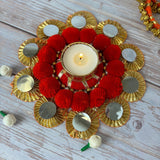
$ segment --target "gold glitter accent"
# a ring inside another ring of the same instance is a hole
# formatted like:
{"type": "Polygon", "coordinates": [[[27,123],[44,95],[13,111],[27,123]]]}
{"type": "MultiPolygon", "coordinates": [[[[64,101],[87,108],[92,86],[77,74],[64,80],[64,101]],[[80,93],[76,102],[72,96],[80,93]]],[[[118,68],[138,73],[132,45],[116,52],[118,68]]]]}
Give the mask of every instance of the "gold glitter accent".
{"type": "Polygon", "coordinates": [[[64,28],[65,30],[66,24],[63,22],[58,20],[50,19],[48,20],[47,20],[40,24],[37,29],[37,37],[43,39],[48,39],[49,37],[44,34],[43,29],[48,25],[54,25],[58,27],[59,29],[59,33],[57,34],[61,34],[63,30],[64,28]]]}
{"type": "Polygon", "coordinates": [[[127,32],[118,22],[110,20],[105,20],[107,21],[103,21],[98,24],[96,30],[97,34],[103,34],[103,28],[106,24],[110,24],[115,26],[118,30],[118,33],[115,37],[111,38],[109,39],[111,39],[111,43],[116,45],[120,45],[121,44],[126,40],[127,36],[127,32]]]}
{"type": "Polygon", "coordinates": [[[37,44],[39,49],[43,48],[41,47],[44,46],[46,43],[47,42],[38,38],[31,38],[33,39],[29,39],[23,42],[19,48],[18,53],[18,57],[21,63],[26,66],[34,67],[34,65],[38,62],[38,58],[37,55],[33,57],[28,57],[23,54],[23,50],[27,44],[31,43],[35,43],[37,44]]]}
{"type": "Polygon", "coordinates": [[[46,119],[42,118],[39,114],[39,110],[42,104],[46,102],[48,102],[48,100],[44,97],[43,97],[35,103],[34,110],[34,115],[35,119],[40,125],[44,127],[49,128],[55,127],[63,123],[65,120],[67,116],[67,111],[66,109],[62,109],[58,107],[57,106],[56,114],[54,115],[55,116],[49,119],[46,119]]]}
{"type": "Polygon", "coordinates": [[[76,12],[73,14],[69,16],[68,17],[67,21],[66,22],[67,27],[73,27],[71,23],[72,18],[75,16],[82,16],[86,19],[86,23],[85,27],[82,28],[91,28],[95,29],[97,25],[97,21],[94,15],[89,12],[85,11],[79,11],[77,12],[76,12]]]}
{"type": "Polygon", "coordinates": [[[91,124],[90,128],[85,131],[79,132],[81,131],[79,131],[74,128],[72,123],[73,119],[77,113],[78,113],[80,112],[73,111],[71,110],[68,115],[66,122],[66,129],[69,135],[73,138],[80,138],[85,140],[90,138],[90,137],[96,133],[99,127],[99,119],[97,113],[93,110],[89,108],[87,108],[84,112],[85,114],[86,112],[89,116],[91,120],[91,124]]]}
{"type": "Polygon", "coordinates": [[[128,102],[123,99],[122,99],[119,97],[117,97],[117,98],[109,100],[100,107],[98,108],[98,112],[100,120],[105,124],[111,127],[120,127],[126,124],[130,117],[130,108],[128,102]],[[106,110],[106,106],[110,103],[111,103],[114,102],[121,104],[121,105],[123,109],[123,113],[122,117],[118,120],[111,120],[111,119],[107,117],[105,110],[106,110]]]}
{"type": "Polygon", "coordinates": [[[18,98],[23,101],[27,102],[31,102],[37,100],[42,96],[39,90],[39,82],[38,80],[34,78],[32,71],[32,69],[30,68],[26,68],[24,69],[15,75],[14,79],[12,83],[12,93],[18,98]],[[26,92],[21,92],[17,87],[17,80],[22,76],[24,75],[28,75],[32,76],[32,77],[34,80],[34,85],[32,89],[30,91],[26,92]]]}
{"type": "Polygon", "coordinates": [[[123,91],[121,95],[119,95],[127,101],[130,102],[134,102],[140,100],[143,96],[146,90],[146,85],[145,81],[143,77],[140,73],[135,71],[129,70],[130,71],[126,71],[123,76],[122,79],[124,79],[128,77],[133,77],[137,79],[139,86],[137,91],[133,93],[128,93],[123,91]]]}
{"type": "Polygon", "coordinates": [[[121,52],[122,51],[127,48],[133,49],[136,53],[137,54],[136,58],[134,62],[129,62],[122,57],[122,54],[120,58],[120,59],[124,64],[126,70],[133,70],[137,71],[141,69],[144,65],[144,56],[141,50],[137,47],[131,44],[124,44],[120,45],[121,52]]]}

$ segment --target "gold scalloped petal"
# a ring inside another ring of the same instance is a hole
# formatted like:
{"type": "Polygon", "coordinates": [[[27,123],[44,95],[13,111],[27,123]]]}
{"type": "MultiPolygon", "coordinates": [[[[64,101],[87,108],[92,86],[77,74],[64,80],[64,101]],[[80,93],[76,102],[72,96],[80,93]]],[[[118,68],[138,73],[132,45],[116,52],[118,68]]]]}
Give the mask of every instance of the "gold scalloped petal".
{"type": "Polygon", "coordinates": [[[120,45],[121,44],[126,40],[127,36],[127,32],[118,22],[110,20],[105,20],[107,21],[103,21],[98,24],[96,30],[97,34],[103,34],[103,27],[107,24],[111,24],[115,26],[118,30],[118,33],[115,37],[111,38],[109,39],[111,39],[111,43],[116,45],[120,45]]]}
{"type": "Polygon", "coordinates": [[[89,129],[85,131],[79,132],[81,131],[77,131],[76,128],[75,130],[72,124],[73,119],[77,113],[78,113],[80,112],[76,112],[71,110],[68,115],[66,122],[66,128],[69,135],[73,138],[80,138],[85,140],[90,138],[90,137],[96,133],[99,127],[99,119],[97,113],[93,110],[89,108],[87,108],[84,112],[88,114],[91,119],[91,125],[89,129]]]}
{"type": "Polygon", "coordinates": [[[102,105],[98,110],[100,120],[105,124],[111,127],[120,127],[126,124],[128,121],[130,117],[130,107],[128,103],[128,102],[123,99],[122,99],[119,97],[114,99],[108,100],[107,101],[107,102],[102,105]],[[122,117],[118,120],[112,120],[106,116],[105,109],[106,111],[106,105],[110,104],[108,103],[113,103],[111,102],[116,102],[122,105],[123,109],[123,113],[122,117]]]}
{"type": "Polygon", "coordinates": [[[127,48],[133,49],[136,53],[137,55],[136,60],[133,62],[129,62],[122,57],[122,54],[120,58],[121,60],[124,64],[126,70],[133,70],[137,71],[141,69],[142,69],[142,68],[144,65],[144,56],[142,52],[137,46],[130,44],[121,44],[120,47],[121,51],[122,51],[127,48]]]}
{"type": "Polygon", "coordinates": [[[50,25],[56,25],[59,29],[59,33],[57,34],[61,34],[63,30],[64,28],[65,30],[66,24],[63,22],[58,20],[50,19],[48,20],[47,20],[43,22],[38,26],[37,31],[37,37],[43,39],[48,39],[49,37],[44,34],[43,30],[45,26],[50,25]]]}
{"type": "Polygon", "coordinates": [[[36,56],[32,57],[28,57],[23,54],[23,50],[26,45],[30,43],[36,43],[38,46],[40,50],[44,44],[45,46],[46,42],[47,41],[44,41],[38,38],[31,38],[33,39],[29,39],[23,42],[19,48],[18,53],[18,57],[21,63],[26,66],[34,67],[34,66],[38,61],[38,57],[36,56]]]}
{"type": "Polygon", "coordinates": [[[97,25],[97,21],[95,17],[92,13],[85,11],[77,11],[79,12],[75,12],[74,14],[68,16],[68,18],[66,22],[67,27],[73,27],[73,25],[71,23],[71,19],[75,16],[82,16],[86,19],[86,23],[85,27],[82,28],[91,28],[95,29],[97,25]]]}
{"type": "Polygon", "coordinates": [[[143,77],[140,73],[135,71],[129,70],[130,71],[126,71],[123,76],[122,79],[129,77],[133,77],[136,78],[139,84],[138,90],[136,92],[132,93],[127,93],[123,91],[121,95],[119,95],[127,101],[130,102],[135,102],[141,99],[143,96],[146,90],[146,85],[145,81],[143,77]]]}
{"type": "Polygon", "coordinates": [[[45,119],[40,116],[39,114],[39,110],[42,104],[46,102],[48,102],[48,100],[44,97],[43,97],[35,103],[34,110],[34,116],[37,122],[42,126],[48,128],[52,128],[57,126],[63,123],[65,120],[67,116],[67,111],[66,109],[62,109],[58,107],[57,106],[57,110],[55,116],[49,119],[45,119]]]}
{"type": "Polygon", "coordinates": [[[39,90],[39,84],[38,80],[34,78],[31,68],[26,68],[24,69],[15,75],[13,82],[11,83],[12,87],[12,93],[18,98],[23,101],[27,102],[31,102],[37,100],[42,96],[39,90]],[[34,81],[34,85],[32,89],[30,91],[26,92],[21,92],[17,87],[17,80],[22,76],[24,75],[29,75],[33,77],[34,81]]]}

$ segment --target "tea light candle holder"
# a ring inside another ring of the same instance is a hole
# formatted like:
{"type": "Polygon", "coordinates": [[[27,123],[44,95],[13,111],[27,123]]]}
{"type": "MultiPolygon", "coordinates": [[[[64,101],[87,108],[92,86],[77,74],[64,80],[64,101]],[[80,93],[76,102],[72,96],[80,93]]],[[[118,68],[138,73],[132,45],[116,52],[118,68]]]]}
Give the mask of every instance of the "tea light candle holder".
{"type": "Polygon", "coordinates": [[[94,47],[87,43],[81,42],[74,42],[65,47],[63,51],[62,50],[61,62],[63,67],[66,72],[67,75],[73,79],[78,81],[84,79],[89,79],[92,77],[92,73],[94,73],[95,72],[99,62],[99,58],[97,50],[94,47]]]}

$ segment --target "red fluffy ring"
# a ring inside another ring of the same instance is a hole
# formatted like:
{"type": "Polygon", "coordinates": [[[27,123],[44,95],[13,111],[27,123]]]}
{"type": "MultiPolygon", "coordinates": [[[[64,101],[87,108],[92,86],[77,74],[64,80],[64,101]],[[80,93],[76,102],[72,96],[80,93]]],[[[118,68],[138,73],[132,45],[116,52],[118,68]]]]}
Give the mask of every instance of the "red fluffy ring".
{"type": "Polygon", "coordinates": [[[54,77],[48,77],[46,78],[41,80],[39,84],[39,89],[42,95],[43,94],[46,98],[50,98],[54,97],[59,90],[60,88],[60,84],[58,80],[54,77]]]}
{"type": "Polygon", "coordinates": [[[96,36],[93,42],[93,46],[97,49],[103,51],[110,45],[111,45],[111,43],[110,39],[106,36],[102,34],[100,34],[96,36]]]}
{"type": "Polygon", "coordinates": [[[53,48],[57,51],[61,51],[65,46],[65,41],[63,37],[59,35],[55,35],[51,36],[48,40],[48,44],[47,42],[48,46],[49,46],[53,48]]]}
{"type": "Polygon", "coordinates": [[[103,77],[100,82],[99,87],[103,88],[105,89],[107,94],[107,98],[110,99],[114,98],[120,95],[122,91],[122,86],[121,79],[118,77],[114,77],[110,75],[107,75],[103,77]]]}
{"type": "Polygon", "coordinates": [[[87,93],[81,91],[79,92],[74,93],[73,98],[72,105],[71,106],[72,110],[80,112],[84,111],[88,106],[89,108],[89,97],[87,93]]]}
{"type": "Polygon", "coordinates": [[[69,90],[65,89],[59,91],[58,92],[55,96],[55,102],[58,107],[63,108],[69,108],[70,107],[72,102],[73,92],[69,90]]]}
{"type": "Polygon", "coordinates": [[[99,106],[103,105],[104,101],[105,103],[106,97],[106,93],[105,89],[101,88],[96,88],[90,92],[90,108],[97,107],[101,107],[99,106]]]}
{"type": "Polygon", "coordinates": [[[40,62],[36,63],[36,64],[33,69],[33,73],[36,78],[40,80],[45,78],[48,77],[52,76],[53,72],[53,69],[51,65],[45,62],[40,62]]]}
{"type": "Polygon", "coordinates": [[[41,50],[39,51],[37,57],[38,55],[39,61],[40,62],[46,62],[52,64],[56,59],[56,53],[54,49],[48,46],[43,46],[41,50]]]}
{"type": "Polygon", "coordinates": [[[114,61],[110,61],[107,65],[106,70],[108,73],[109,74],[114,76],[118,76],[121,77],[124,73],[125,68],[124,70],[124,64],[119,60],[112,60],[114,61]]]}
{"type": "Polygon", "coordinates": [[[117,59],[119,59],[121,55],[121,50],[119,46],[117,45],[109,45],[111,46],[107,47],[103,53],[103,55],[106,61],[111,61],[117,59]]]}
{"type": "Polygon", "coordinates": [[[81,30],[80,33],[80,40],[81,42],[92,43],[94,39],[97,34],[96,34],[95,30],[86,28],[85,28],[81,30]]]}
{"type": "Polygon", "coordinates": [[[64,30],[63,29],[62,35],[65,39],[68,44],[79,41],[80,37],[80,31],[76,28],[70,27],[68,28],[64,30]]]}

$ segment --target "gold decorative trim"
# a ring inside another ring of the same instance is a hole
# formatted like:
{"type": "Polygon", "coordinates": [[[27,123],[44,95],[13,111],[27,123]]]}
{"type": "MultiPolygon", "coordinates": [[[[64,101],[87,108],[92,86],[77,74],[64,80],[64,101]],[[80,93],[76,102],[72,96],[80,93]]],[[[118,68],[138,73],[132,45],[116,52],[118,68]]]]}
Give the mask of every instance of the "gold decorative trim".
{"type": "Polygon", "coordinates": [[[58,107],[57,106],[57,110],[55,116],[49,119],[45,119],[40,116],[39,114],[39,110],[42,104],[46,102],[48,102],[48,100],[44,97],[43,97],[35,103],[34,110],[34,116],[36,121],[42,126],[48,128],[52,128],[57,126],[63,123],[65,120],[67,116],[67,111],[66,109],[62,109],[58,107]]]}
{"type": "Polygon", "coordinates": [[[45,26],[50,25],[56,25],[59,29],[59,33],[57,34],[61,34],[64,28],[65,29],[66,28],[66,24],[64,22],[57,20],[51,19],[49,19],[45,21],[40,24],[37,29],[37,37],[43,39],[48,39],[49,37],[44,34],[43,30],[45,26]]]}
{"type": "Polygon", "coordinates": [[[32,69],[30,68],[26,68],[24,69],[15,75],[13,82],[11,83],[12,87],[12,93],[18,98],[23,101],[27,102],[31,102],[37,100],[42,96],[39,90],[39,82],[38,80],[34,78],[32,71],[32,69]],[[34,85],[32,89],[30,91],[26,92],[21,92],[17,87],[17,80],[22,76],[24,75],[28,75],[32,76],[32,77],[34,80],[34,85]]]}
{"type": "Polygon", "coordinates": [[[131,44],[121,44],[120,47],[121,51],[122,51],[127,48],[133,49],[136,53],[137,55],[136,60],[133,62],[129,62],[122,57],[122,54],[120,58],[120,59],[124,64],[125,69],[128,70],[133,70],[137,71],[141,69],[142,69],[142,68],[144,65],[144,56],[142,52],[138,47],[131,44]]]}
{"type": "Polygon", "coordinates": [[[103,28],[106,24],[110,24],[115,26],[118,30],[118,33],[115,37],[111,38],[109,39],[111,39],[111,43],[116,45],[120,45],[121,44],[126,40],[127,36],[127,32],[118,22],[110,20],[105,20],[107,21],[103,21],[98,24],[96,30],[97,34],[103,34],[103,28]]]}
{"type": "Polygon", "coordinates": [[[36,56],[32,57],[28,57],[23,54],[23,50],[26,45],[30,43],[35,43],[37,44],[39,49],[41,49],[42,46],[46,44],[46,41],[44,41],[38,38],[31,38],[33,39],[29,39],[23,42],[19,48],[18,53],[18,57],[21,63],[26,66],[34,67],[34,66],[38,61],[38,57],[36,56]]]}
{"type": "Polygon", "coordinates": [[[123,99],[122,99],[119,97],[114,99],[108,100],[107,101],[107,102],[102,105],[98,110],[100,120],[105,124],[111,127],[120,127],[126,124],[128,121],[130,117],[130,107],[128,103],[128,102],[123,99]],[[105,109],[106,111],[106,105],[110,104],[108,103],[113,103],[111,102],[116,102],[122,105],[123,109],[123,113],[122,117],[118,120],[112,120],[106,116],[105,109]]]}
{"type": "Polygon", "coordinates": [[[71,19],[75,16],[82,16],[86,19],[86,23],[85,27],[82,28],[91,28],[95,29],[97,25],[97,21],[94,15],[89,12],[85,11],[77,11],[79,12],[75,12],[74,14],[68,16],[66,23],[67,27],[73,27],[73,25],[71,23],[71,19]]]}
{"type": "Polygon", "coordinates": [[[120,96],[124,98],[126,101],[131,102],[135,102],[141,99],[143,96],[146,90],[146,85],[145,81],[143,77],[140,73],[135,71],[129,70],[130,71],[126,71],[123,76],[122,79],[129,77],[133,77],[136,78],[139,84],[138,90],[136,92],[132,93],[127,93],[123,91],[121,95],[120,96]]]}
{"type": "Polygon", "coordinates": [[[71,110],[68,115],[66,122],[66,128],[69,135],[73,138],[80,138],[85,140],[90,138],[90,137],[96,133],[99,127],[99,119],[97,113],[93,110],[89,108],[87,108],[84,112],[88,114],[91,119],[91,125],[89,129],[85,131],[79,132],[81,131],[77,131],[76,128],[75,130],[72,124],[73,119],[77,113],[78,113],[80,112],[76,112],[71,110]]]}

